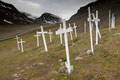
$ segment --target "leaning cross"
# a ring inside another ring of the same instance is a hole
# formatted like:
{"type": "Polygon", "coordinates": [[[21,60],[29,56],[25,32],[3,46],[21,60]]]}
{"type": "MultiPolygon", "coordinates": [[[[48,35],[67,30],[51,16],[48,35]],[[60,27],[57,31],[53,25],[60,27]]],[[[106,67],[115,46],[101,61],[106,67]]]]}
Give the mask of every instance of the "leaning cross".
{"type": "Polygon", "coordinates": [[[95,22],[96,28],[96,45],[98,45],[98,37],[102,38],[101,37],[101,35],[99,30],[98,23],[100,20],[99,18],[98,20],[98,11],[96,11],[96,18],[94,14],[92,14],[93,16],[93,21],[95,22]]]}
{"type": "Polygon", "coordinates": [[[46,53],[48,51],[46,41],[45,37],[45,33],[49,33],[43,30],[43,26],[41,26],[41,32],[37,32],[37,34],[42,34],[44,45],[46,53]]]}

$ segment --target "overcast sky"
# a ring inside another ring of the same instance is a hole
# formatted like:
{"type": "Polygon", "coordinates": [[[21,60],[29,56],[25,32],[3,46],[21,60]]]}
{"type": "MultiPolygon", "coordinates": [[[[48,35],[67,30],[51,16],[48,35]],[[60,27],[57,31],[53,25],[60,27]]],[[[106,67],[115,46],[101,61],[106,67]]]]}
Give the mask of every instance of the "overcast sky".
{"type": "Polygon", "coordinates": [[[67,19],[69,18],[78,11],[79,8],[86,5],[91,2],[96,1],[94,0],[2,0],[2,1],[13,4],[18,10],[25,12],[27,12],[38,17],[45,12],[47,12],[60,16],[62,18],[67,19]]]}

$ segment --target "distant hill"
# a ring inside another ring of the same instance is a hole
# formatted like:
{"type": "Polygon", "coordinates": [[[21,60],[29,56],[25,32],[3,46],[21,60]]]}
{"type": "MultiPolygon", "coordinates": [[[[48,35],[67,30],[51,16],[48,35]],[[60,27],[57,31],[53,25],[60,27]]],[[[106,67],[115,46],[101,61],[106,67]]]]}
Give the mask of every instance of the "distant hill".
{"type": "Polygon", "coordinates": [[[38,18],[36,20],[37,23],[47,24],[51,24],[60,23],[62,19],[59,17],[53,14],[49,13],[45,13],[43,14],[38,18]]]}
{"type": "Polygon", "coordinates": [[[23,13],[20,12],[11,4],[6,3],[0,0],[0,23],[1,25],[8,24],[29,24],[34,23],[34,20],[29,18],[23,13]]]}
{"type": "Polygon", "coordinates": [[[119,20],[120,18],[120,0],[98,0],[96,1],[91,3],[85,6],[80,8],[77,13],[72,16],[69,20],[69,22],[75,22],[79,24],[82,24],[83,26],[83,22],[86,21],[87,21],[88,15],[88,7],[91,7],[92,14],[93,13],[97,10],[99,11],[99,17],[101,21],[100,22],[100,26],[107,25],[108,25],[109,11],[110,9],[111,11],[111,12],[115,14],[116,18],[116,20],[119,20]]]}

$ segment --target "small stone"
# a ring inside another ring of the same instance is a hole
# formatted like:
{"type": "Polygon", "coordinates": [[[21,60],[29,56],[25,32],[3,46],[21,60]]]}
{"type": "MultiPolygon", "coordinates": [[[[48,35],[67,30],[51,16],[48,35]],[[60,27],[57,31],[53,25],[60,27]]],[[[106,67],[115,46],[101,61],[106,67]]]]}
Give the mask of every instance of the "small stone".
{"type": "Polygon", "coordinates": [[[30,66],[31,69],[33,66],[30,66]]]}
{"type": "Polygon", "coordinates": [[[34,63],[33,66],[34,66],[38,63],[34,63]]]}
{"type": "Polygon", "coordinates": [[[54,74],[58,74],[58,72],[57,71],[53,71],[50,73],[54,74]]]}
{"type": "Polygon", "coordinates": [[[23,70],[20,71],[21,73],[26,71],[23,70]]]}
{"type": "Polygon", "coordinates": [[[50,64],[45,64],[48,66],[50,66],[50,64]]]}
{"type": "Polygon", "coordinates": [[[19,77],[18,74],[14,74],[11,76],[15,77],[19,77]]]}
{"type": "Polygon", "coordinates": [[[15,68],[18,69],[20,69],[20,67],[15,68]]]}
{"type": "Polygon", "coordinates": [[[76,60],[80,60],[84,58],[78,56],[74,59],[76,60]]]}
{"type": "Polygon", "coordinates": [[[67,69],[64,65],[63,68],[62,66],[59,70],[60,73],[66,73],[67,69]]]}
{"type": "Polygon", "coordinates": [[[54,66],[54,64],[50,65],[53,66],[54,66]]]}
{"type": "Polygon", "coordinates": [[[29,69],[29,67],[24,67],[27,69],[29,69]]]}
{"type": "Polygon", "coordinates": [[[119,36],[120,34],[120,33],[115,33],[114,36],[119,36]]]}
{"type": "Polygon", "coordinates": [[[39,65],[44,65],[44,63],[40,62],[42,63],[36,63],[39,65]]]}
{"type": "Polygon", "coordinates": [[[28,80],[28,78],[23,78],[26,80],[28,80]]]}
{"type": "Polygon", "coordinates": [[[86,54],[87,53],[88,54],[92,54],[92,51],[91,50],[87,50],[86,54]]]}

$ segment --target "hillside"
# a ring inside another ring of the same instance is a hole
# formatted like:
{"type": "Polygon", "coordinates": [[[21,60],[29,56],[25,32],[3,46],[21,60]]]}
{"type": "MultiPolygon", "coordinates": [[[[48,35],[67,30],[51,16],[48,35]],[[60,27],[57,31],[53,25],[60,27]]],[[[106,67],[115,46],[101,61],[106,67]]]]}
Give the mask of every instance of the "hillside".
{"type": "MultiPolygon", "coordinates": [[[[109,29],[107,28],[101,29],[102,39],[99,40],[99,44],[100,43],[98,46],[94,45],[94,51],[95,49],[94,55],[90,55],[86,54],[86,51],[90,49],[89,32],[86,33],[86,34],[78,32],[78,38],[72,38],[75,40],[71,41],[69,36],[69,43],[70,57],[71,65],[75,66],[74,67],[74,72],[73,72],[69,75],[68,75],[61,73],[58,72],[61,66],[59,62],[59,57],[64,56],[65,56],[65,50],[64,46],[60,45],[59,37],[54,34],[52,43],[49,42],[49,37],[47,34],[46,37],[48,48],[49,52],[48,50],[47,54],[44,50],[42,39],[40,37],[40,46],[38,49],[36,46],[36,39],[34,36],[36,32],[36,31],[30,33],[20,37],[27,42],[24,43],[24,48],[25,52],[23,53],[17,50],[16,40],[13,39],[2,42],[0,42],[0,80],[120,80],[120,32],[120,22],[118,23],[117,24],[116,29],[115,29],[110,32],[108,31],[109,29]],[[81,59],[79,60],[75,60],[76,57],[81,57],[81,59]]],[[[94,36],[94,42],[95,40],[95,31],[93,32],[94,36]]],[[[51,28],[49,28],[43,29],[46,31],[51,28]]],[[[52,28],[52,30],[57,30],[53,28],[52,28]]],[[[75,36],[74,33],[73,36],[75,36]]]]}
{"type": "Polygon", "coordinates": [[[91,3],[85,6],[80,8],[77,13],[72,16],[71,17],[69,20],[70,22],[74,22],[74,21],[78,23],[79,25],[83,26],[84,22],[87,21],[88,15],[88,7],[91,7],[91,10],[94,14],[95,10],[98,10],[99,12],[99,17],[101,21],[100,20],[100,25],[101,27],[107,25],[108,25],[109,18],[108,20],[109,16],[109,10],[111,10],[111,12],[115,14],[116,18],[116,21],[120,19],[120,9],[119,11],[120,7],[120,0],[98,0],[96,1],[91,3]]]}
{"type": "Polygon", "coordinates": [[[53,14],[49,13],[45,12],[47,13],[44,13],[38,18],[36,20],[37,23],[46,24],[53,24],[60,23],[62,19],[62,18],[59,17],[53,14]]]}
{"type": "Polygon", "coordinates": [[[0,25],[9,24],[30,24],[34,23],[34,20],[29,18],[23,13],[19,12],[20,11],[16,9],[12,4],[6,3],[0,0],[0,25]]]}

